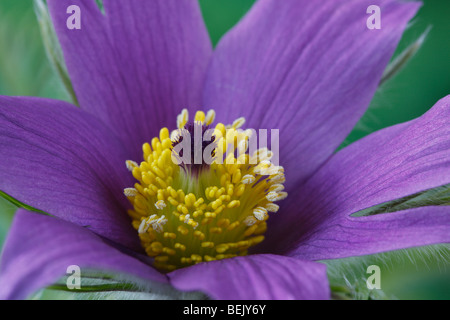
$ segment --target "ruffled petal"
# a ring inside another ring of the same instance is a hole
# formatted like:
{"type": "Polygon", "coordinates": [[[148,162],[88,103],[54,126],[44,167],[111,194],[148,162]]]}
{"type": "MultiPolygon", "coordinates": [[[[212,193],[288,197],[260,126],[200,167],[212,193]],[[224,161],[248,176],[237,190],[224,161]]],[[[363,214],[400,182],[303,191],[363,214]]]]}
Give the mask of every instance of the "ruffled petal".
{"type": "Polygon", "coordinates": [[[240,23],[223,38],[216,49],[208,75],[204,93],[206,106],[216,109],[218,121],[229,122],[243,115],[247,120],[246,126],[255,129],[280,129],[280,163],[285,169],[287,178],[286,185],[289,192],[294,184],[305,180],[327,160],[350,132],[367,108],[377,88],[383,72],[408,22],[418,10],[419,3],[388,0],[364,1],[333,0],[325,1],[295,0],[260,0],[240,23]],[[367,25],[369,5],[379,5],[382,13],[382,25],[380,30],[368,30],[367,25]]]}
{"type": "Polygon", "coordinates": [[[329,221],[320,226],[317,230],[290,252],[291,255],[301,259],[316,260],[333,259],[365,255],[413,247],[444,243],[450,243],[450,206],[442,206],[438,207],[424,207],[395,212],[363,217],[348,217],[329,221]]]}
{"type": "Polygon", "coordinates": [[[168,274],[172,285],[179,290],[188,291],[202,291],[214,299],[233,300],[271,300],[306,299],[310,300],[329,299],[330,294],[325,265],[307,261],[303,261],[283,256],[269,255],[251,255],[247,256],[202,263],[186,268],[180,269],[168,274]]]}
{"type": "MultiPolygon", "coordinates": [[[[320,235],[321,230],[331,225],[336,225],[335,238],[339,237],[339,225],[347,223],[350,215],[364,209],[450,183],[450,96],[442,99],[429,111],[418,119],[378,131],[356,142],[340,151],[327,162],[305,185],[301,186],[290,196],[293,200],[279,211],[281,212],[269,224],[268,245],[267,249],[284,252],[291,250],[297,251],[297,247],[320,235]]],[[[401,242],[397,246],[403,246],[401,242]]],[[[419,237],[416,241],[421,242],[419,237]]]]}
{"type": "Polygon", "coordinates": [[[103,0],[105,14],[101,13],[94,0],[49,0],[48,2],[53,22],[62,47],[69,73],[81,108],[95,115],[111,126],[127,144],[136,160],[141,156],[140,151],[142,144],[158,134],[160,128],[166,126],[175,127],[177,113],[183,108],[199,108],[201,101],[201,91],[207,66],[212,49],[197,1],[181,0],[123,1],[103,0]],[[72,5],[78,5],[81,13],[81,29],[68,30],[67,21],[70,16],[67,12],[67,8],[72,5]]]}
{"type": "Polygon", "coordinates": [[[156,285],[167,284],[167,278],[146,264],[112,247],[99,237],[88,230],[58,219],[29,212],[20,209],[16,215],[3,251],[0,267],[0,299],[24,299],[36,291],[55,282],[65,275],[69,266],[76,266],[80,267],[82,278],[84,270],[100,270],[106,273],[121,273],[155,283],[156,285]]]}
{"type": "Polygon", "coordinates": [[[0,144],[2,152],[0,158],[0,190],[22,203],[78,225],[86,227],[99,234],[116,242],[135,248],[140,248],[138,237],[131,224],[127,211],[129,204],[122,190],[133,185],[132,175],[127,171],[125,164],[127,157],[122,143],[110,129],[91,115],[62,101],[34,98],[0,97],[0,144]]]}

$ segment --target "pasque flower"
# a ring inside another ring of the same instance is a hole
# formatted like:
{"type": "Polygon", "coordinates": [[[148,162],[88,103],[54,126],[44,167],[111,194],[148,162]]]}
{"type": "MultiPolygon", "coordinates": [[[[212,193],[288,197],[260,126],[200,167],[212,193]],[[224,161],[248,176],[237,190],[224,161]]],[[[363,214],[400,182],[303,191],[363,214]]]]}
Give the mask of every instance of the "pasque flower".
{"type": "Polygon", "coordinates": [[[339,151],[335,151],[365,111],[408,21],[415,15],[420,3],[389,0],[353,1],[259,0],[244,18],[221,41],[213,52],[196,0],[104,1],[104,14],[92,0],[48,0],[49,8],[80,108],[61,101],[27,97],[0,97],[0,191],[34,213],[21,208],[17,213],[4,249],[0,269],[0,298],[22,298],[64,276],[68,265],[129,275],[153,285],[170,286],[182,291],[200,291],[215,299],[327,299],[330,295],[325,265],[315,261],[367,254],[450,241],[450,217],[447,207],[430,206],[371,216],[353,217],[362,209],[450,183],[450,97],[444,98],[421,118],[378,131],[339,151]],[[194,119],[206,125],[274,129],[280,129],[279,157],[282,168],[258,180],[257,166],[270,166],[270,156],[253,167],[206,166],[199,174],[188,174],[165,158],[171,147],[170,131],[183,127],[194,119]],[[366,7],[376,4],[382,9],[382,29],[368,30],[366,7]],[[81,29],[67,29],[67,6],[78,5],[81,10],[81,29]]]}

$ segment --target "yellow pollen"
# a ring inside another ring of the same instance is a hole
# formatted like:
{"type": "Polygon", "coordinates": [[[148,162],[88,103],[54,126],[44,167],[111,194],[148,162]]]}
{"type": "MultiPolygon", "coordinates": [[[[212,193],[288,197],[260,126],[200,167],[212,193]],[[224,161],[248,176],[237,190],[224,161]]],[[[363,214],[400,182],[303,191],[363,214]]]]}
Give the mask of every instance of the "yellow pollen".
{"type": "Polygon", "coordinates": [[[166,207],[166,205],[164,201],[165,200],[159,200],[155,203],[155,207],[159,210],[161,210],[166,207]]]}
{"type": "Polygon", "coordinates": [[[264,221],[266,219],[267,215],[267,210],[265,208],[261,207],[258,207],[254,209],[253,212],[254,215],[257,220],[264,221]]]}
{"type": "Polygon", "coordinates": [[[183,109],[180,115],[178,115],[177,120],[177,127],[180,129],[182,129],[186,124],[188,120],[188,113],[187,109],[183,109]]]}
{"type": "Polygon", "coordinates": [[[213,110],[209,110],[206,115],[205,121],[206,125],[210,125],[214,122],[215,118],[215,111],[213,110]]]}
{"type": "Polygon", "coordinates": [[[138,193],[138,191],[134,188],[128,188],[124,189],[124,195],[128,197],[135,197],[138,193]]]}
{"type": "Polygon", "coordinates": [[[241,118],[236,119],[231,126],[232,127],[236,129],[242,127],[245,123],[245,118],[241,117],[241,118]]]}
{"type": "MultiPolygon", "coordinates": [[[[177,129],[171,132],[166,128],[161,129],[160,134],[142,146],[143,160],[140,164],[130,160],[126,161],[126,166],[137,181],[134,186],[124,189],[124,194],[133,206],[129,213],[134,227],[137,231],[143,247],[148,255],[154,258],[154,266],[162,271],[170,271],[198,263],[234,257],[248,254],[249,249],[263,241],[269,215],[278,211],[279,207],[275,202],[287,197],[283,184],[285,177],[283,167],[277,166],[271,162],[272,152],[266,148],[261,148],[249,154],[248,146],[251,130],[240,129],[245,123],[245,118],[239,118],[230,125],[219,123],[214,127],[215,147],[213,161],[194,174],[177,164],[173,159],[173,146],[178,136],[189,120],[189,112],[184,108],[177,118],[177,129]]],[[[194,122],[209,126],[215,121],[215,110],[209,110],[206,114],[202,111],[195,112],[194,122]]]]}
{"type": "Polygon", "coordinates": [[[134,168],[138,166],[138,164],[136,162],[129,160],[126,161],[126,166],[129,171],[132,172],[134,168]]]}

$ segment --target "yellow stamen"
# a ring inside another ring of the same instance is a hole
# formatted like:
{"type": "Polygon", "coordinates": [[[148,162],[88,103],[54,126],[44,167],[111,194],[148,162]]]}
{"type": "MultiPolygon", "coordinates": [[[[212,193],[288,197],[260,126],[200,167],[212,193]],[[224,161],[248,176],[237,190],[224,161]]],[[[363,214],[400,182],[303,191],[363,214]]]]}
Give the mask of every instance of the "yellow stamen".
{"type": "Polygon", "coordinates": [[[129,160],[126,161],[126,166],[129,171],[132,172],[134,168],[138,166],[138,164],[136,162],[129,160]]]}
{"type": "MultiPolygon", "coordinates": [[[[177,130],[171,132],[166,128],[162,128],[159,135],[143,145],[143,161],[139,164],[133,161],[127,161],[126,165],[137,182],[132,188],[125,188],[124,193],[133,206],[129,213],[134,227],[138,232],[142,244],[147,254],[154,258],[154,266],[163,271],[169,271],[202,262],[228,258],[247,254],[249,248],[258,244],[264,240],[263,234],[266,230],[269,212],[278,212],[279,206],[273,202],[284,199],[287,195],[282,184],[285,179],[283,167],[276,166],[271,162],[272,152],[266,148],[259,149],[251,155],[247,154],[250,131],[240,130],[245,122],[245,118],[239,118],[230,125],[216,124],[214,133],[216,146],[214,162],[194,175],[172,161],[172,147],[179,130],[183,129],[189,120],[189,113],[185,108],[177,118],[177,130]]],[[[211,125],[215,118],[215,112],[211,110],[206,113],[199,111],[195,114],[194,121],[203,125],[211,125]]]]}
{"type": "Polygon", "coordinates": [[[138,193],[138,191],[134,188],[128,188],[124,189],[124,195],[128,197],[135,197],[138,193]]]}
{"type": "Polygon", "coordinates": [[[178,115],[177,120],[177,127],[178,129],[182,129],[186,124],[187,123],[189,118],[189,114],[187,110],[188,109],[183,109],[180,115],[178,115]]]}
{"type": "Polygon", "coordinates": [[[205,121],[208,126],[212,124],[214,122],[215,118],[215,111],[213,110],[209,110],[206,115],[205,121]]]}
{"type": "Polygon", "coordinates": [[[204,112],[202,111],[197,111],[196,116],[195,114],[195,119],[193,120],[197,121],[204,122],[206,117],[204,112]]]}

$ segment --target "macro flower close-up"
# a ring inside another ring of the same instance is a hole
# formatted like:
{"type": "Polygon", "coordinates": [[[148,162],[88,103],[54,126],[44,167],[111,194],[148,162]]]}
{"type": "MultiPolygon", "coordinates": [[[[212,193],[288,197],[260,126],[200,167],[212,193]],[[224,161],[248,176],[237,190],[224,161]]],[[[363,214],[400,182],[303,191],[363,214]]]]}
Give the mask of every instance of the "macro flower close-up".
{"type": "Polygon", "coordinates": [[[69,101],[39,97],[0,95],[0,195],[18,207],[4,244],[0,262],[0,299],[28,299],[44,288],[73,290],[64,282],[74,269],[81,273],[81,292],[138,291],[166,299],[322,300],[338,297],[328,275],[327,261],[450,242],[450,202],[447,190],[450,183],[450,96],[442,95],[421,117],[377,130],[347,145],[342,145],[366,111],[379,87],[427,37],[425,33],[397,59],[391,60],[403,34],[422,6],[422,2],[391,0],[257,0],[250,9],[213,47],[198,0],[35,0],[35,6],[49,34],[55,33],[53,48],[61,48],[61,64],[56,63],[70,96],[69,101]],[[432,190],[434,198],[421,201],[432,190]]]}

